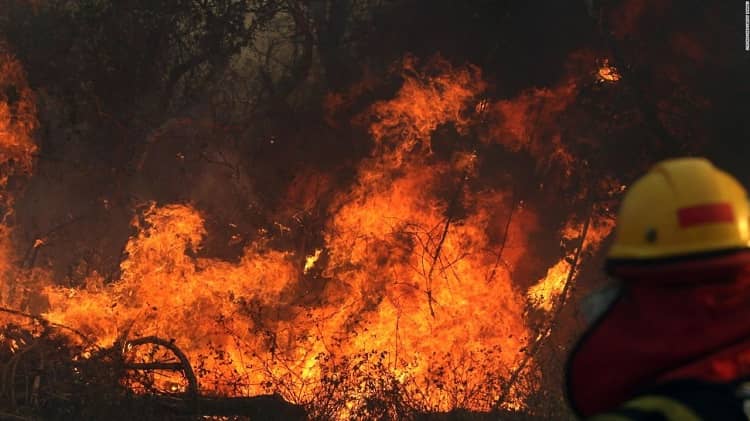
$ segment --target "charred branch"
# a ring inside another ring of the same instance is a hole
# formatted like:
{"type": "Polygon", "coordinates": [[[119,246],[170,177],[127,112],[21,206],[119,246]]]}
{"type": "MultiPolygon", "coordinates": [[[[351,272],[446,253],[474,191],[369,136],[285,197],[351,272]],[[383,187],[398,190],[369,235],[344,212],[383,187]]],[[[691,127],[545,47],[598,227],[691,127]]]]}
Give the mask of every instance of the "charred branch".
{"type": "Polygon", "coordinates": [[[499,265],[503,262],[502,257],[505,250],[509,234],[509,232],[514,213],[518,205],[516,195],[516,188],[513,188],[513,193],[511,198],[511,202],[507,219],[506,219],[503,231],[503,236],[496,257],[495,261],[490,272],[486,278],[487,284],[491,283],[495,276],[499,265]]]}
{"type": "Polygon", "coordinates": [[[504,385],[499,396],[494,405],[496,411],[508,398],[523,372],[528,368],[529,364],[539,353],[548,338],[557,326],[560,321],[560,317],[564,309],[570,290],[575,279],[591,221],[596,205],[592,204],[580,231],[579,242],[576,248],[561,292],[547,321],[543,327],[537,332],[537,336],[525,351],[524,356],[518,364],[512,371],[508,379],[504,381],[504,385]]]}

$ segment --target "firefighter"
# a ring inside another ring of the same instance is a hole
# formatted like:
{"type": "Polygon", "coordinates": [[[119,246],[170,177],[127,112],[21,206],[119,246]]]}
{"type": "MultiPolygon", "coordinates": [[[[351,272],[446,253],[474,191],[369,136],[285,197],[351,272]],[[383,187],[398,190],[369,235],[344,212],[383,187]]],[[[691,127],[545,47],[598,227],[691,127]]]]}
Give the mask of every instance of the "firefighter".
{"type": "Polygon", "coordinates": [[[750,235],[748,231],[750,212],[746,191],[738,181],[703,158],[678,158],[659,163],[629,188],[619,210],[614,240],[607,257],[606,271],[619,285],[617,294],[598,294],[603,297],[613,297],[607,306],[595,305],[590,308],[604,308],[571,352],[567,368],[567,396],[575,412],[585,419],[596,421],[677,420],[750,420],[750,368],[750,235]]]}

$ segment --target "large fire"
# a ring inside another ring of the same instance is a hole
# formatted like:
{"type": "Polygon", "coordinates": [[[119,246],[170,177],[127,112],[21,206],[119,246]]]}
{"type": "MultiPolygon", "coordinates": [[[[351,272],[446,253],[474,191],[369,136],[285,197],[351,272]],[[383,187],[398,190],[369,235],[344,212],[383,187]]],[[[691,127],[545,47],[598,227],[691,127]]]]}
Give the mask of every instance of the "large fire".
{"type": "MultiPolygon", "coordinates": [[[[13,190],[9,185],[10,178],[28,176],[32,170],[33,156],[37,149],[33,137],[33,133],[37,125],[36,108],[32,92],[27,83],[21,64],[9,53],[5,51],[5,46],[0,42],[0,272],[13,276],[14,268],[8,220],[13,215],[13,190]]],[[[0,286],[0,295],[4,302],[13,301],[22,287],[13,280],[4,279],[0,286]]]]}
{"type": "MultiPolygon", "coordinates": [[[[395,381],[407,400],[425,410],[490,409],[515,386],[507,382],[522,361],[534,363],[523,351],[539,336],[525,321],[529,307],[551,314],[567,292],[581,254],[570,248],[547,270],[547,275],[527,290],[513,275],[523,256],[534,252],[529,237],[536,232],[541,211],[518,201],[511,185],[481,185],[476,170],[484,156],[470,149],[439,159],[433,151],[432,136],[441,126],[451,126],[463,136],[488,119],[494,119],[482,140],[503,145],[511,151],[526,150],[539,159],[556,161],[564,180],[571,175],[575,158],[557,135],[549,145],[532,136],[537,124],[547,124],[575,96],[576,84],[568,79],[555,88],[525,92],[516,98],[494,101],[482,97],[487,86],[478,67],[454,66],[439,58],[423,66],[408,57],[402,67],[403,84],[393,98],[375,103],[357,121],[367,122],[374,145],[371,155],[360,163],[354,183],[338,191],[327,213],[322,245],[311,250],[283,249],[260,240],[247,246],[238,262],[202,257],[201,246],[207,233],[205,215],[191,203],[145,203],[133,212],[134,233],[126,244],[120,279],[110,283],[94,273],[83,288],[64,288],[47,274],[15,267],[6,252],[1,263],[15,279],[3,278],[3,304],[27,312],[29,307],[8,289],[39,288],[47,304],[41,315],[52,322],[75,329],[97,346],[109,346],[125,338],[156,336],[169,339],[183,350],[195,368],[200,393],[235,396],[278,392],[288,401],[304,403],[315,399],[325,387],[342,401],[331,413],[343,417],[375,387],[368,383],[374,376],[395,381]]],[[[34,146],[31,135],[36,124],[31,93],[22,81],[13,81],[23,89],[15,100],[0,96],[0,137],[2,166],[13,165],[16,170],[0,179],[4,207],[9,207],[8,177],[30,173],[34,146]]],[[[550,233],[592,252],[612,229],[610,220],[572,218],[560,233],[550,233]]],[[[0,56],[0,88],[6,78],[22,78],[19,64],[8,56],[0,56]]],[[[184,391],[188,384],[181,376],[173,373],[158,380],[167,391],[184,391]]],[[[309,180],[299,180],[286,194],[301,201],[315,201],[314,191],[303,191],[309,180]]],[[[523,396],[511,392],[504,406],[523,406],[523,396]]],[[[7,244],[9,228],[4,224],[1,241],[7,244]]]]}

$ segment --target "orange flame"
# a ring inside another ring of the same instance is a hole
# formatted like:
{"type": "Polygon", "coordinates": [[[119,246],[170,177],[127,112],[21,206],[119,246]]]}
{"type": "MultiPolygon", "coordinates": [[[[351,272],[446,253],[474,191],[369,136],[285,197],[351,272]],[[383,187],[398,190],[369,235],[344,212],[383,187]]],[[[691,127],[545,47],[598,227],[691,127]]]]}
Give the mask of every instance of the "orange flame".
{"type": "Polygon", "coordinates": [[[598,76],[600,81],[609,82],[615,82],[620,80],[621,76],[616,67],[610,65],[608,59],[605,59],[602,64],[602,65],[598,71],[598,76]]]}
{"type": "MultiPolygon", "coordinates": [[[[33,139],[33,134],[38,124],[36,116],[36,106],[33,93],[29,87],[21,64],[5,49],[4,45],[0,41],[0,209],[0,271],[12,278],[16,268],[12,265],[10,237],[12,229],[6,224],[8,217],[12,215],[13,203],[12,191],[8,190],[10,178],[31,175],[33,163],[33,155],[38,150],[33,139]]],[[[15,304],[18,297],[17,291],[21,289],[12,281],[4,280],[0,285],[0,301],[6,304],[15,304]]]]}
{"type": "Polygon", "coordinates": [[[465,130],[471,121],[466,112],[468,103],[486,88],[486,83],[482,80],[480,70],[472,65],[454,70],[450,63],[439,57],[435,58],[427,64],[427,72],[421,72],[416,69],[417,61],[412,57],[406,57],[403,63],[402,76],[404,80],[403,85],[394,99],[375,103],[369,111],[374,120],[370,127],[370,132],[380,147],[393,146],[392,155],[388,155],[388,161],[395,165],[400,165],[408,153],[420,145],[424,150],[431,151],[430,134],[441,124],[452,123],[459,132],[465,130]]]}

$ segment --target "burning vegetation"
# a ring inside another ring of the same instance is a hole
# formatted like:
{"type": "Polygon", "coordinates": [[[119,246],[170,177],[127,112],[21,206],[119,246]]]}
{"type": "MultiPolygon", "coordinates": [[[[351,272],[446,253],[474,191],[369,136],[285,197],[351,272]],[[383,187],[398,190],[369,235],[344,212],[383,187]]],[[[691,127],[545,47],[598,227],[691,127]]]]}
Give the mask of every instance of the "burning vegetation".
{"type": "MultiPolygon", "coordinates": [[[[0,298],[3,326],[0,336],[0,414],[22,419],[111,418],[189,419],[201,416],[260,419],[412,419],[447,416],[541,419],[570,417],[556,388],[566,349],[578,328],[573,300],[595,285],[600,248],[613,228],[613,210],[630,177],[655,160],[634,158],[683,151],[668,141],[685,133],[682,121],[709,106],[700,88],[665,64],[665,74],[683,91],[654,98],[645,95],[629,59],[598,44],[572,38],[562,57],[544,58],[558,66],[539,82],[508,73],[507,82],[495,58],[446,51],[426,54],[417,48],[390,50],[377,45],[383,22],[403,20],[390,2],[159,2],[127,7],[113,3],[9,2],[0,27],[6,42],[0,49],[0,298]],[[81,24],[84,32],[28,33],[44,23],[81,24]],[[54,39],[70,53],[65,58],[38,46],[54,39]],[[377,33],[355,34],[355,29],[366,22],[377,33]],[[132,55],[116,51],[124,38],[132,55]],[[354,67],[357,56],[378,59],[354,67]],[[626,143],[636,133],[642,140],[626,143]]],[[[639,1],[624,1],[629,26],[600,31],[612,9],[588,15],[584,3],[570,14],[592,21],[586,36],[613,43],[649,16],[639,1]]],[[[692,47],[685,60],[705,60],[700,40],[682,32],[674,41],[692,47]]],[[[698,148],[710,130],[704,128],[680,148],[698,148]]],[[[524,15],[522,6],[505,5],[507,13],[524,15]]]]}

